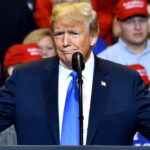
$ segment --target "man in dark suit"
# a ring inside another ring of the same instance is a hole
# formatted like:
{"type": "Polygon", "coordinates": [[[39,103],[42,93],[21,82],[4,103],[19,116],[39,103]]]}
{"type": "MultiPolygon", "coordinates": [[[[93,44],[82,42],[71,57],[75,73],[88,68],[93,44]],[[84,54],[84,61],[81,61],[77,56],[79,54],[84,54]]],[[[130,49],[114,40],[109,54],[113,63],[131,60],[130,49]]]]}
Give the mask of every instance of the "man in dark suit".
{"type": "MultiPolygon", "coordinates": [[[[65,105],[65,99],[69,83],[71,80],[70,74],[72,71],[72,54],[75,52],[81,52],[83,55],[85,63],[85,68],[82,73],[83,77],[83,113],[84,117],[83,136],[83,143],[89,145],[131,145],[132,143],[134,134],[138,131],[149,139],[150,137],[150,94],[146,91],[144,83],[137,72],[129,68],[109,61],[98,58],[93,54],[92,49],[96,42],[99,31],[96,14],[93,10],[90,4],[81,2],[82,3],[64,3],[57,5],[53,8],[52,19],[52,26],[53,38],[55,43],[58,56],[22,65],[16,68],[12,76],[7,81],[4,86],[0,90],[0,132],[12,124],[14,124],[16,129],[18,144],[56,145],[60,145],[63,117],[63,113],[65,105]]],[[[70,137],[73,133],[72,131],[68,137],[70,137]]],[[[72,121],[67,127],[71,126],[72,121]]]]}

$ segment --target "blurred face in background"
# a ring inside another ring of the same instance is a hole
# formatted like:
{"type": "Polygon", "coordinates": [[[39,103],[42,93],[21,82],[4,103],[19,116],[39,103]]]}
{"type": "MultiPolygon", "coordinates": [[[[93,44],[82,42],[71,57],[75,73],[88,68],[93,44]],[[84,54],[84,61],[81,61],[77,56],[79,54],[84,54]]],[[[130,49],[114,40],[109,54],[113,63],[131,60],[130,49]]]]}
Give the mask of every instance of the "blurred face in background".
{"type": "Polygon", "coordinates": [[[44,58],[53,57],[51,56],[56,56],[55,48],[52,40],[50,36],[46,36],[44,37],[38,41],[38,44],[42,52],[42,57],[44,58]]]}
{"type": "Polygon", "coordinates": [[[127,19],[123,21],[119,21],[120,35],[123,41],[128,45],[142,45],[142,44],[146,43],[148,35],[148,17],[144,16],[134,16],[132,17],[127,19]]]}

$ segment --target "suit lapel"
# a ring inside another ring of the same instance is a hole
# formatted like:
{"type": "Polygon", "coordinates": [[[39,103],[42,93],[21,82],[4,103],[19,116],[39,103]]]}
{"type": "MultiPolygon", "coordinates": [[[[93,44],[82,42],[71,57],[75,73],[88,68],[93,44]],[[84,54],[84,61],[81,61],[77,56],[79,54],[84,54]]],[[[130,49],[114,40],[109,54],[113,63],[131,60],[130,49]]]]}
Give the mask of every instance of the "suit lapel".
{"type": "Polygon", "coordinates": [[[58,59],[56,58],[52,59],[50,59],[50,63],[45,66],[42,78],[43,79],[44,95],[45,104],[47,116],[48,117],[48,121],[53,138],[57,145],[59,144],[59,125],[58,108],[58,59]]]}
{"type": "Polygon", "coordinates": [[[107,72],[106,72],[101,64],[100,59],[96,58],[95,63],[95,67],[93,81],[92,95],[91,102],[89,118],[88,132],[87,136],[87,140],[86,144],[88,145],[91,144],[91,143],[98,128],[98,126],[102,117],[105,107],[107,97],[107,93],[109,88],[109,79],[107,77],[107,72]]]}

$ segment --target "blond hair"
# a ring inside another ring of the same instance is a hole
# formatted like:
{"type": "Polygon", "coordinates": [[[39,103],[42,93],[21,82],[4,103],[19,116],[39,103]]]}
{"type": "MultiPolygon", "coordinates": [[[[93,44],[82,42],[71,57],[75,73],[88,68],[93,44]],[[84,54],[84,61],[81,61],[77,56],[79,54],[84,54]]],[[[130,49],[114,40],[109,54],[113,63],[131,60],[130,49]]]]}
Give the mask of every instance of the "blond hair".
{"type": "Polygon", "coordinates": [[[52,38],[52,35],[49,29],[37,29],[35,30],[34,30],[31,32],[24,38],[23,43],[24,44],[36,43],[40,41],[43,37],[48,36],[52,38]]]}
{"type": "MultiPolygon", "coordinates": [[[[54,5],[60,3],[65,2],[65,0],[54,0],[54,5]]],[[[91,3],[90,0],[77,0],[75,1],[82,2],[86,2],[91,3]]],[[[74,0],[71,1],[73,2],[74,0]]]]}
{"type": "Polygon", "coordinates": [[[96,13],[93,9],[90,3],[86,2],[63,2],[65,3],[61,3],[54,6],[52,11],[51,22],[51,29],[53,33],[53,29],[54,23],[58,21],[59,22],[66,24],[73,24],[77,22],[85,22],[88,28],[89,33],[92,34],[98,34],[99,32],[99,28],[97,19],[97,15],[96,13]]]}

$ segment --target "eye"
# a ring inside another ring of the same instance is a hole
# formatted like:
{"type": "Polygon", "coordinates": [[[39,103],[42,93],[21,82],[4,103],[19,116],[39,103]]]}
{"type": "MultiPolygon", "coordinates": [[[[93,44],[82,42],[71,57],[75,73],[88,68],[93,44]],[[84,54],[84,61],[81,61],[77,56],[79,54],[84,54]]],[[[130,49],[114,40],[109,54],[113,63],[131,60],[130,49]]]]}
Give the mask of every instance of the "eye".
{"type": "Polygon", "coordinates": [[[49,46],[48,47],[47,45],[46,50],[52,50],[53,48],[49,46]]]}
{"type": "Polygon", "coordinates": [[[56,32],[55,34],[54,32],[54,37],[58,38],[62,38],[64,34],[63,32],[56,32]]]}
{"type": "Polygon", "coordinates": [[[45,49],[49,51],[53,49],[53,47],[47,46],[39,46],[41,50],[44,49],[45,49]]]}
{"type": "Polygon", "coordinates": [[[134,22],[134,20],[132,19],[129,19],[125,20],[125,23],[128,24],[133,24],[134,22]]]}
{"type": "Polygon", "coordinates": [[[70,31],[70,35],[73,37],[78,37],[80,34],[77,32],[72,31],[71,33],[70,31]]]}
{"type": "Polygon", "coordinates": [[[142,16],[139,20],[140,23],[145,23],[147,20],[147,18],[143,17],[142,16]]]}

